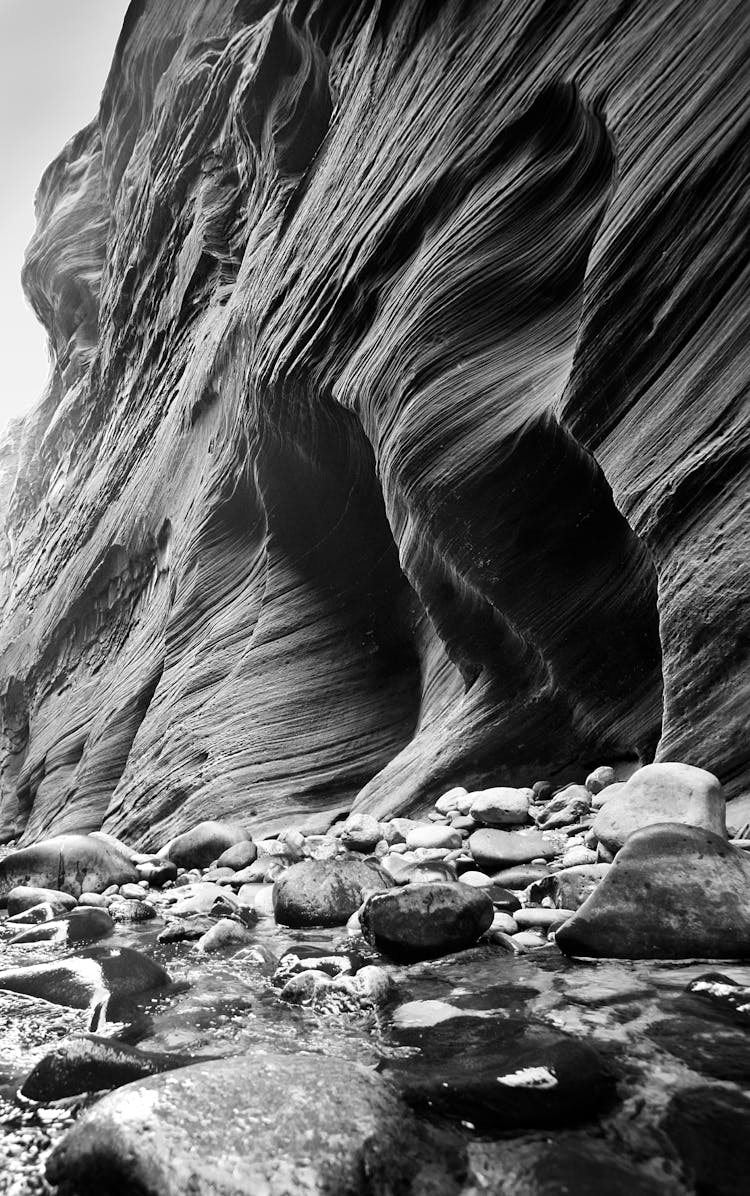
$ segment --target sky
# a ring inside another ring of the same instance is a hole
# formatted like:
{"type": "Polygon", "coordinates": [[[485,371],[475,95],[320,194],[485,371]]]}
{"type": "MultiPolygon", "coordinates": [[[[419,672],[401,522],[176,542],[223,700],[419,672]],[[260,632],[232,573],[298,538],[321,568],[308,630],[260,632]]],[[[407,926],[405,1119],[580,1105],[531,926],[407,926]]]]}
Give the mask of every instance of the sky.
{"type": "Polygon", "coordinates": [[[42,394],[49,369],[46,336],[23,296],[20,281],[24,252],[34,230],[33,198],[43,171],[70,137],[95,116],[129,0],[0,0],[0,432],[11,418],[28,410],[42,394]]]}

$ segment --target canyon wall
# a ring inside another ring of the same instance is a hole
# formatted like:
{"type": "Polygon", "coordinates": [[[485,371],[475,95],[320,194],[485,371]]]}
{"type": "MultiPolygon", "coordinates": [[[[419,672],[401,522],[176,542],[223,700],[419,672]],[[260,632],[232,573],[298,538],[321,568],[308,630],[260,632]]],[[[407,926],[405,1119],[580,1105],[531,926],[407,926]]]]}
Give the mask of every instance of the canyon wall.
{"type": "Polygon", "coordinates": [[[731,796],[748,785],[748,467],[748,11],[743,2],[617,0],[132,0],[96,118],[70,141],[43,177],[24,274],[26,292],[49,336],[54,366],[42,400],[0,449],[2,838],[101,828],[148,848],[204,817],[237,817],[255,831],[326,824],[353,805],[379,814],[416,811],[452,784],[578,778],[590,764],[674,758],[715,770],[731,796]]]}

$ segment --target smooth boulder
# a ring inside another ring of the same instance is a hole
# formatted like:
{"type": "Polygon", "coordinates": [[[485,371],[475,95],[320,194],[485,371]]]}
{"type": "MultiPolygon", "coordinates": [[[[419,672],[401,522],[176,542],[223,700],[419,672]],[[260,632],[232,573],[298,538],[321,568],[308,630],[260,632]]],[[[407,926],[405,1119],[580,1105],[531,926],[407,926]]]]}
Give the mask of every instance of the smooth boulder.
{"type": "Polygon", "coordinates": [[[370,897],[361,913],[361,923],[366,936],[377,949],[398,959],[424,959],[437,957],[473,946],[484,932],[493,924],[494,908],[491,900],[485,891],[456,883],[440,882],[414,885],[370,897]]]}
{"type": "Polygon", "coordinates": [[[50,1156],[45,1172],[50,1183],[74,1189],[79,1196],[101,1196],[103,1176],[111,1191],[147,1193],[156,1196],[284,1196],[314,1196],[366,1192],[371,1196],[389,1196],[396,1192],[457,1193],[465,1171],[463,1152],[453,1151],[427,1129],[423,1134],[391,1085],[363,1065],[321,1056],[267,1054],[203,1062],[138,1082],[109,1095],[82,1116],[50,1156]]]}
{"type": "Polygon", "coordinates": [[[112,884],[118,885],[139,879],[135,866],[125,852],[108,841],[93,836],[74,834],[62,834],[11,853],[0,861],[0,906],[6,904],[10,892],[19,886],[54,889],[79,897],[82,892],[101,892],[112,884]]]}
{"type": "Polygon", "coordinates": [[[362,904],[367,894],[372,891],[389,889],[393,884],[392,878],[372,861],[366,861],[354,854],[330,860],[306,860],[291,866],[273,885],[273,910],[277,923],[293,927],[344,925],[362,904]]]}
{"type": "Polygon", "coordinates": [[[84,1093],[116,1088],[146,1077],[195,1063],[195,1056],[140,1051],[109,1039],[86,1034],[70,1036],[58,1044],[34,1066],[21,1085],[20,1092],[27,1099],[43,1102],[54,1101],[84,1093]]]}
{"type": "Polygon", "coordinates": [[[108,911],[99,908],[82,906],[73,910],[61,918],[43,922],[21,931],[10,940],[13,945],[52,942],[59,944],[70,945],[96,941],[110,934],[113,930],[115,924],[108,911]]]}
{"type": "Polygon", "coordinates": [[[251,837],[247,831],[233,823],[207,820],[198,824],[190,830],[178,835],[159,851],[158,856],[170,860],[179,867],[188,868],[205,868],[224,853],[229,848],[239,843],[248,841],[251,837]]]}
{"type": "Polygon", "coordinates": [[[70,894],[56,890],[32,886],[17,886],[9,891],[6,898],[7,910],[9,917],[18,916],[40,905],[47,905],[59,916],[76,907],[76,898],[70,894]]]}
{"type": "Polygon", "coordinates": [[[470,793],[472,800],[469,810],[470,817],[477,822],[487,826],[504,826],[525,823],[528,818],[530,801],[533,797],[533,790],[507,787],[496,787],[470,793]]]}
{"type": "Polygon", "coordinates": [[[671,823],[646,827],[631,834],[601,882],[569,921],[557,932],[556,941],[562,951],[571,956],[637,959],[642,958],[750,958],[750,859],[720,836],[688,825],[671,823]]]}
{"type": "Polygon", "coordinates": [[[681,823],[703,829],[726,838],[726,806],[720,783],[714,775],[700,768],[680,763],[658,763],[642,767],[600,808],[592,825],[595,836],[613,855],[619,851],[630,834],[646,826],[663,823],[681,823]]]}

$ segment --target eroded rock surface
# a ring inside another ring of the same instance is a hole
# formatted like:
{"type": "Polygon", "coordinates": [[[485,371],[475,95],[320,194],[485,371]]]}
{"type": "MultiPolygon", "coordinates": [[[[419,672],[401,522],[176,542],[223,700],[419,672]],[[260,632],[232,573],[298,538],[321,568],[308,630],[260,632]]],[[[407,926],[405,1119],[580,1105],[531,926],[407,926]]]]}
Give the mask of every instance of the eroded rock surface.
{"type": "Polygon", "coordinates": [[[746,626],[750,531],[741,506],[747,491],[747,132],[737,114],[744,83],[743,0],[715,6],[582,3],[565,7],[450,1],[131,3],[98,113],[45,172],[24,274],[28,297],[48,331],[55,362],[47,392],[2,449],[0,693],[4,734],[2,834],[29,842],[43,834],[102,827],[150,849],[205,818],[239,819],[255,834],[304,820],[321,828],[352,804],[379,817],[419,809],[452,783],[475,790],[486,783],[525,784],[531,775],[582,781],[597,762],[675,758],[716,770],[730,797],[748,784],[746,626]]]}

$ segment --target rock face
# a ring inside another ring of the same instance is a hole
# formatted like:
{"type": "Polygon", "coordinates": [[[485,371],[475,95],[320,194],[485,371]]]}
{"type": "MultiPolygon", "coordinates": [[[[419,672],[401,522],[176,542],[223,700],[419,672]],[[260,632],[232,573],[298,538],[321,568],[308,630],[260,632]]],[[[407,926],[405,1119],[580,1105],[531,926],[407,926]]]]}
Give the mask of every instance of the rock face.
{"type": "Polygon", "coordinates": [[[2,448],[0,703],[4,736],[2,827],[6,838],[102,828],[150,850],[205,818],[239,819],[255,834],[313,818],[323,825],[351,806],[377,816],[418,809],[455,783],[524,785],[530,776],[583,780],[594,763],[676,758],[716,770],[730,797],[750,780],[745,718],[750,532],[741,502],[747,491],[747,188],[746,128],[735,118],[743,87],[743,0],[706,4],[531,6],[517,2],[281,0],[132,0],[97,116],[65,146],[42,180],[24,277],[27,294],[49,333],[55,367],[42,400],[2,448]]]}
{"type": "Polygon", "coordinates": [[[683,824],[650,825],[632,834],[595,890],[557,933],[557,945],[569,956],[631,958],[750,958],[750,858],[717,835],[683,824]]]}
{"type": "Polygon", "coordinates": [[[363,1066],[329,1058],[269,1055],[202,1063],[148,1079],[106,1097],[81,1119],[48,1160],[47,1175],[52,1183],[71,1186],[83,1196],[100,1193],[103,1174],[116,1191],[144,1191],[156,1196],[244,1196],[261,1192],[270,1196],[309,1196],[366,1191],[372,1196],[429,1191],[446,1196],[458,1191],[461,1162],[431,1144],[420,1150],[419,1132],[411,1116],[390,1086],[363,1066]]]}

